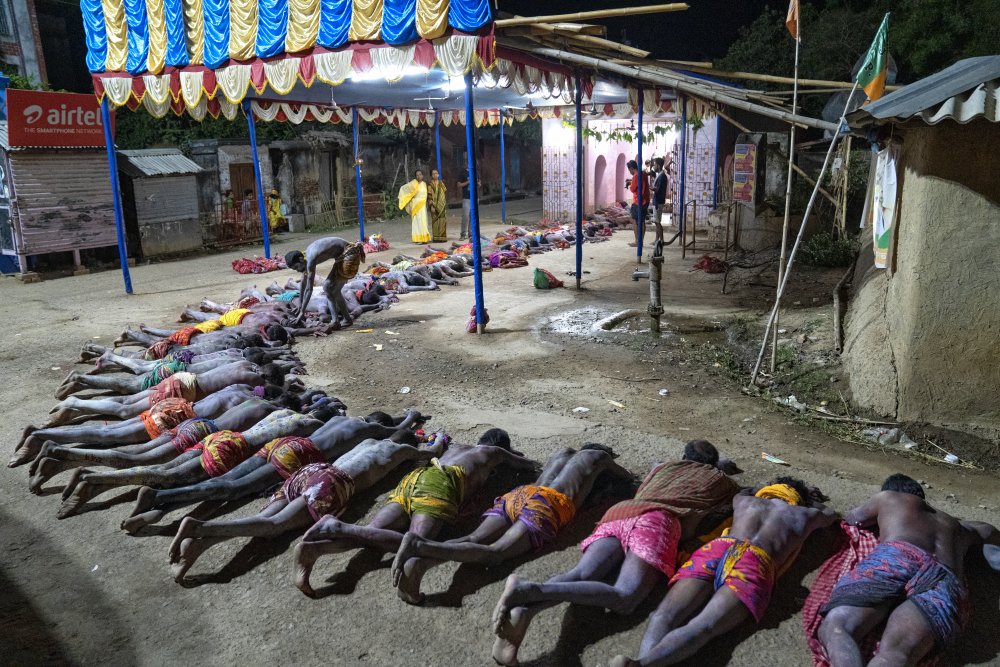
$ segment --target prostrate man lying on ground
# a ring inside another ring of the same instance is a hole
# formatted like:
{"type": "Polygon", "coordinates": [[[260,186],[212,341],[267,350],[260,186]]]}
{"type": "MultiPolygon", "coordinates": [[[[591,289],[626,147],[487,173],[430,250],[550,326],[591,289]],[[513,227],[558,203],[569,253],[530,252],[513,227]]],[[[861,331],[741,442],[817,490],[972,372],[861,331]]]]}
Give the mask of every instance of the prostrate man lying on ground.
{"type": "Polygon", "coordinates": [[[197,376],[203,375],[213,370],[220,370],[232,364],[251,364],[255,366],[261,366],[269,364],[285,373],[305,370],[299,361],[269,361],[262,355],[248,359],[222,359],[192,367],[180,361],[160,362],[151,371],[140,376],[120,373],[95,375],[82,374],[76,371],[71,372],[57,391],[56,398],[62,400],[73,394],[83,390],[92,389],[123,395],[133,394],[150,389],[172,375],[181,372],[187,372],[197,376]]]}
{"type": "Polygon", "coordinates": [[[397,420],[384,413],[374,413],[366,418],[334,417],[313,433],[309,439],[301,439],[294,447],[270,448],[266,447],[225,474],[194,485],[158,491],[148,487],[141,488],[133,515],[122,523],[122,528],[131,533],[135,533],[147,525],[157,522],[170,510],[205,500],[230,501],[263,493],[281,482],[307,463],[330,461],[342,455],[366,439],[391,439],[398,442],[414,444],[418,441],[412,430],[428,419],[411,409],[404,417],[397,420]]]}
{"type": "MultiPolygon", "coordinates": [[[[58,473],[88,464],[115,468],[166,463],[172,461],[195,446],[206,436],[219,431],[243,431],[250,428],[275,411],[283,408],[278,404],[255,397],[232,407],[216,418],[195,417],[184,421],[175,427],[148,442],[126,449],[91,449],[80,447],[59,446],[48,440],[28,471],[31,476],[30,489],[37,493],[45,482],[58,473]]],[[[85,472],[79,471],[74,475],[74,480],[85,472]]],[[[73,480],[66,487],[74,486],[73,480]]]]}
{"type": "Polygon", "coordinates": [[[124,396],[111,396],[93,399],[81,399],[71,396],[62,401],[52,412],[64,419],[85,415],[106,415],[128,420],[166,398],[181,398],[192,403],[233,385],[263,386],[268,384],[280,386],[285,385],[285,370],[271,363],[261,367],[246,361],[241,361],[209,371],[201,375],[185,372],[176,373],[166,378],[152,388],[124,396]]]}
{"type": "Polygon", "coordinates": [[[265,339],[264,333],[256,332],[247,334],[234,331],[222,331],[189,339],[188,343],[176,343],[168,339],[164,339],[155,345],[137,352],[133,356],[114,348],[93,343],[86,343],[81,347],[80,363],[96,359],[107,353],[113,353],[119,356],[151,361],[176,359],[186,361],[189,354],[191,357],[222,352],[230,349],[241,350],[249,348],[272,348],[287,351],[287,332],[281,327],[274,326],[266,328],[269,337],[265,339]],[[285,333],[286,339],[283,343],[271,337],[280,331],[285,333]]]}
{"type": "Polygon", "coordinates": [[[231,348],[210,353],[196,355],[189,352],[168,355],[168,358],[160,360],[148,360],[117,354],[111,350],[105,350],[95,361],[95,371],[123,370],[138,375],[148,373],[164,362],[179,361],[187,365],[186,369],[197,374],[228,363],[244,359],[260,365],[279,360],[288,361],[297,361],[297,357],[286,347],[273,348],[253,347],[241,349],[231,348]]]}
{"type": "Polygon", "coordinates": [[[65,501],[59,511],[58,518],[65,518],[76,513],[83,504],[97,495],[115,487],[137,485],[166,488],[222,476],[255,454],[264,456],[262,447],[280,438],[292,437],[305,438],[314,433],[336,414],[331,408],[325,407],[307,414],[302,414],[289,410],[279,410],[268,415],[243,433],[229,430],[216,431],[202,438],[169,463],[152,466],[141,466],[106,472],[83,472],[76,478],[81,480],[76,488],[64,490],[65,501]]]}
{"type": "Polygon", "coordinates": [[[915,665],[934,651],[952,644],[959,636],[968,611],[968,592],[963,575],[964,559],[970,548],[985,546],[984,553],[994,569],[1000,569],[994,548],[1000,546],[1000,532],[991,524],[957,519],[926,503],[921,485],[905,475],[895,474],[886,479],[881,492],[864,505],[850,511],[845,518],[847,522],[863,528],[878,529],[880,543],[871,554],[840,579],[822,613],[826,614],[818,632],[833,667],[855,667],[864,664],[858,643],[885,621],[877,655],[867,664],[875,667],[915,665]]]}
{"type": "Polygon", "coordinates": [[[201,522],[191,517],[184,518],[170,548],[169,555],[174,579],[180,584],[186,573],[202,553],[213,545],[234,537],[263,537],[273,536],[311,525],[324,516],[340,516],[353,495],[372,486],[399,466],[408,461],[428,461],[444,452],[446,439],[441,433],[433,446],[420,448],[387,440],[365,440],[332,463],[315,463],[304,466],[287,478],[281,488],[270,499],[261,513],[249,518],[201,522]]]}
{"type": "Polygon", "coordinates": [[[747,490],[733,499],[733,524],[727,535],[713,540],[694,552],[689,560],[674,575],[666,597],[651,618],[637,660],[619,656],[610,662],[611,667],[653,667],[676,664],[690,658],[713,639],[751,621],[759,623],[768,606],[777,577],[793,563],[805,541],[813,531],[832,525],[839,519],[839,514],[810,499],[821,494],[800,481],[789,477],[783,477],[760,489],[752,497],[747,490]]]}
{"type": "Polygon", "coordinates": [[[186,419],[197,417],[214,418],[227,410],[248,400],[268,395],[279,396],[282,390],[278,387],[253,387],[244,383],[226,387],[192,404],[177,396],[163,396],[153,405],[138,415],[120,422],[101,424],[91,423],[63,426],[50,426],[40,429],[34,426],[27,426],[7,467],[16,467],[37,458],[46,442],[61,444],[77,443],[90,445],[95,448],[111,448],[119,445],[144,443],[157,438],[186,419]]]}
{"type": "Polygon", "coordinates": [[[397,552],[392,571],[394,585],[400,598],[412,604],[421,603],[420,583],[425,573],[432,567],[447,560],[491,566],[553,543],[559,530],[570,521],[588,496],[599,476],[606,472],[619,479],[633,479],[632,474],[614,462],[615,454],[609,447],[592,443],[584,445],[579,452],[568,447],[550,457],[537,481],[531,485],[521,486],[496,499],[494,506],[484,514],[484,520],[474,532],[466,536],[445,542],[435,542],[411,532],[406,533],[397,552]]]}
{"type": "Polygon", "coordinates": [[[614,505],[605,514],[592,534],[581,543],[582,557],[574,568],[543,583],[529,582],[512,574],[494,611],[493,624],[497,638],[493,651],[493,658],[501,665],[518,665],[517,653],[533,617],[543,610],[564,602],[607,608],[621,614],[630,614],[656,585],[674,574],[679,543],[697,536],[702,520],[727,509],[740,487],[715,466],[719,463],[719,451],[708,441],[696,440],[685,445],[683,461],[655,465],[640,486],[634,498],[614,505]],[[616,570],[617,574],[612,584],[605,581],[616,570]]]}
{"type": "Polygon", "coordinates": [[[319,556],[362,548],[371,548],[391,553],[397,551],[404,534],[409,531],[423,538],[434,538],[445,525],[456,520],[462,502],[481,487],[493,470],[499,466],[507,466],[513,470],[534,469],[535,463],[511,451],[508,433],[500,429],[492,429],[483,434],[476,446],[452,445],[444,455],[429,466],[416,469],[404,478],[390,496],[388,502],[366,526],[345,523],[326,515],[310,529],[296,548],[296,585],[308,596],[315,594],[309,583],[310,572],[319,556]]]}

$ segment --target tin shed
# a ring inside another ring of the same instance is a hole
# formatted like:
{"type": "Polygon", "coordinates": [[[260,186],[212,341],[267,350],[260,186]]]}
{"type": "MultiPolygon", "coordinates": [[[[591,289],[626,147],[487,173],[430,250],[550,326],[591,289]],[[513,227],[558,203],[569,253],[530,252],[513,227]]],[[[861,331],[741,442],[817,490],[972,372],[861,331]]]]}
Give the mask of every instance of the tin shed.
{"type": "Polygon", "coordinates": [[[28,256],[59,252],[74,252],[74,264],[80,265],[79,250],[117,245],[107,158],[103,149],[74,147],[12,148],[8,142],[7,122],[0,122],[0,166],[3,172],[0,176],[0,254],[17,256],[20,272],[28,273],[28,256]]]}
{"type": "Polygon", "coordinates": [[[202,169],[176,149],[118,150],[119,168],[121,175],[124,215],[130,237],[138,238],[143,256],[148,257],[188,251],[202,247],[202,233],[199,213],[197,176],[202,169]]]}

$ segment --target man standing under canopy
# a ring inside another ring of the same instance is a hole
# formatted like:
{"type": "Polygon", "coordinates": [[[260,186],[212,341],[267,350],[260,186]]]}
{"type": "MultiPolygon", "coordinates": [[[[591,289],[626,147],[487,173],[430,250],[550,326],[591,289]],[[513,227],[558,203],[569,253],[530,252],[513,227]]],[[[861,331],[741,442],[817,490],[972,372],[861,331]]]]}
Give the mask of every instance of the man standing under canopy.
{"type": "Polygon", "coordinates": [[[401,187],[398,196],[400,210],[405,209],[412,219],[411,238],[414,243],[421,244],[427,244],[432,240],[428,227],[428,213],[427,209],[428,189],[421,170],[416,170],[414,179],[401,187]]]}
{"type": "Polygon", "coordinates": [[[433,242],[447,242],[447,188],[439,176],[439,172],[435,169],[431,169],[431,180],[427,187],[428,191],[431,220],[432,220],[433,242]]]}

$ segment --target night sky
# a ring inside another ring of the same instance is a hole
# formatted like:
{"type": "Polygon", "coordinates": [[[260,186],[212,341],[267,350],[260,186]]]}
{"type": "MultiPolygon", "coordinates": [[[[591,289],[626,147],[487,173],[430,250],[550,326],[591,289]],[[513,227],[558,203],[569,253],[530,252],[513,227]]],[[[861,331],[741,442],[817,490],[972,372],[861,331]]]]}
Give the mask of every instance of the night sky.
{"type": "MultiPolygon", "coordinates": [[[[623,29],[628,41],[638,47],[651,51],[654,57],[684,60],[709,60],[723,56],[738,36],[739,28],[752,22],[767,5],[778,6],[784,4],[779,0],[689,0],[690,9],[680,12],[636,16],[619,19],[600,19],[591,22],[607,26],[607,38],[621,42],[623,29]]],[[[664,4],[673,0],[544,0],[498,0],[499,11],[528,16],[533,16],[655,4],[664,4]]]]}

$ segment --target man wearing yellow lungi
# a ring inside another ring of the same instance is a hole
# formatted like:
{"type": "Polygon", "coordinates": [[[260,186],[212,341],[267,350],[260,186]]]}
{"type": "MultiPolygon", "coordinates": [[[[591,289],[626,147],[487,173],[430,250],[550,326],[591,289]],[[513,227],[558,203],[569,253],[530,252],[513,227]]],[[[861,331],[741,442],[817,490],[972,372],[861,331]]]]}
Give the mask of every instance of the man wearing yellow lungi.
{"type": "Polygon", "coordinates": [[[540,549],[554,541],[559,530],[571,521],[602,473],[609,472],[609,480],[633,480],[632,474],[614,462],[615,454],[608,446],[587,443],[578,451],[568,448],[558,451],[547,462],[539,478],[534,484],[521,486],[496,499],[493,507],[485,513],[481,525],[469,536],[447,542],[437,542],[420,536],[412,531],[404,535],[392,567],[393,582],[401,599],[412,604],[421,603],[420,582],[430,568],[446,560],[491,566],[520,556],[533,549],[540,549]]]}
{"type": "Polygon", "coordinates": [[[451,444],[444,455],[432,461],[431,465],[416,469],[404,478],[390,496],[388,502],[366,526],[346,523],[333,516],[324,516],[308,531],[296,549],[296,586],[308,596],[315,594],[309,582],[310,573],[316,561],[321,555],[363,548],[371,548],[391,553],[396,551],[407,531],[432,540],[446,524],[455,520],[464,499],[476,493],[496,467],[506,465],[512,470],[532,470],[536,464],[511,450],[509,435],[501,429],[489,429],[479,440],[476,446],[451,444]]]}
{"type": "Polygon", "coordinates": [[[422,171],[417,169],[414,180],[401,186],[398,196],[399,208],[408,212],[412,221],[411,236],[412,242],[419,244],[428,244],[431,239],[428,226],[428,212],[427,208],[428,190],[422,171]]]}
{"type": "Polygon", "coordinates": [[[447,189],[444,183],[439,177],[439,172],[435,169],[431,169],[431,180],[427,187],[434,242],[447,242],[447,189]]]}

